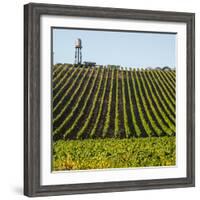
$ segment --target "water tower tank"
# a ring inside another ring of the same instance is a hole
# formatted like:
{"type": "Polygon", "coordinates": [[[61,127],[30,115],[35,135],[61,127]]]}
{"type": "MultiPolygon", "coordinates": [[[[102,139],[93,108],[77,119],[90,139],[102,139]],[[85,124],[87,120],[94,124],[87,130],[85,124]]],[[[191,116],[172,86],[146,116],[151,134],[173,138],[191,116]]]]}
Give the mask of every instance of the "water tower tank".
{"type": "Polygon", "coordinates": [[[82,48],[82,43],[80,38],[78,38],[75,42],[75,47],[78,48],[82,48]]]}

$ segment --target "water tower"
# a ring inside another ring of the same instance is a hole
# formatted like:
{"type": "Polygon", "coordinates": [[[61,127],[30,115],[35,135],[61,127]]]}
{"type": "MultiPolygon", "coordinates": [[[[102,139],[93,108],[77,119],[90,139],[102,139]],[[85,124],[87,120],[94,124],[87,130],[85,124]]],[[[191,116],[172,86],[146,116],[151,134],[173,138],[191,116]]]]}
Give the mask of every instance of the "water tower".
{"type": "Polygon", "coordinates": [[[75,42],[75,64],[81,64],[82,62],[82,52],[81,51],[82,47],[82,43],[80,38],[78,38],[75,42]]]}

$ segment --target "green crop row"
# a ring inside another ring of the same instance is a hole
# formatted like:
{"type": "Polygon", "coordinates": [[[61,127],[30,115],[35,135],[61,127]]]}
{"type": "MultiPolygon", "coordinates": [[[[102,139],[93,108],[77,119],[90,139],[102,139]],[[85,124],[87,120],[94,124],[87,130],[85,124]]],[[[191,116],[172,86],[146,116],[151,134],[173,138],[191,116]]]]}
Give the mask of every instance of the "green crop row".
{"type": "Polygon", "coordinates": [[[137,136],[139,137],[141,135],[141,131],[139,127],[138,126],[136,119],[133,105],[131,97],[131,93],[129,80],[128,71],[126,71],[126,76],[128,91],[128,95],[130,106],[132,121],[132,122],[134,125],[135,131],[137,136]]]}
{"type": "Polygon", "coordinates": [[[151,70],[150,73],[157,86],[158,89],[159,87],[160,92],[164,98],[167,104],[173,113],[175,112],[175,107],[171,102],[168,97],[167,98],[166,92],[163,88],[162,85],[163,85],[162,81],[158,81],[157,77],[154,75],[155,73],[154,74],[151,70]]]}
{"type": "Polygon", "coordinates": [[[159,127],[157,127],[156,123],[153,119],[151,114],[150,113],[147,103],[142,90],[142,86],[141,86],[142,84],[140,80],[139,82],[138,73],[137,75],[136,71],[134,71],[135,73],[136,80],[138,87],[139,91],[142,101],[145,111],[150,122],[156,134],[159,136],[161,135],[162,131],[159,127]]]}
{"type": "Polygon", "coordinates": [[[126,107],[127,107],[126,104],[127,104],[125,96],[125,91],[124,76],[124,71],[122,71],[121,73],[122,79],[121,77],[122,83],[122,91],[123,107],[123,111],[124,121],[125,133],[127,138],[131,136],[132,134],[133,136],[133,131],[130,129],[128,121],[128,117],[126,107]]]}
{"type": "Polygon", "coordinates": [[[54,92],[53,102],[57,97],[60,90],[61,91],[69,82],[70,84],[70,82],[73,78],[73,77],[76,73],[79,68],[77,67],[78,68],[71,67],[65,74],[61,79],[60,78],[58,82],[53,88],[53,94],[54,92]],[[58,92],[55,94],[55,90],[56,91],[59,86],[60,88],[61,83],[62,84],[64,85],[62,85],[62,86],[58,92]],[[73,71],[70,75],[70,77],[65,82],[64,81],[65,80],[68,76],[68,74],[72,71],[73,71]],[[63,83],[63,82],[65,83],[64,84],[63,83]]]}
{"type": "MultiPolygon", "coordinates": [[[[75,69],[71,67],[70,67],[68,71],[67,69],[67,71],[62,78],[58,79],[60,78],[56,77],[57,79],[54,81],[53,82],[53,91],[55,95],[55,92],[59,86],[63,83],[63,81],[65,85],[66,84],[69,83],[69,82],[74,74],[76,73],[74,72],[78,69],[75,69]],[[65,83],[64,80],[68,77],[68,75],[71,77],[66,80],[68,81],[65,81],[65,83]],[[72,74],[71,73],[70,75],[71,71],[73,71],[72,74]],[[57,83],[54,82],[56,82],[57,80],[57,83]]],[[[55,100],[55,97],[54,98],[55,100]]]]}
{"type": "Polygon", "coordinates": [[[153,73],[155,76],[156,80],[158,80],[158,81],[166,94],[168,95],[169,99],[172,103],[174,106],[175,104],[175,100],[174,95],[172,95],[166,86],[166,84],[161,78],[158,73],[158,71],[155,71],[155,73],[153,73]]]}
{"type": "Polygon", "coordinates": [[[132,167],[171,166],[176,166],[176,137],[168,137],[166,136],[164,137],[139,138],[119,139],[116,138],[112,139],[109,138],[101,139],[73,140],[69,141],[65,141],[61,140],[53,143],[53,170],[59,171],[64,170],[77,170],[111,168],[128,168],[132,167]]]}
{"type": "MultiPolygon", "coordinates": [[[[55,81],[60,79],[63,72],[68,71],[66,70],[68,67],[69,66],[65,65],[60,69],[62,70],[58,70],[60,71],[55,75],[57,76],[54,76],[52,81],[54,84],[55,81]]],[[[59,68],[58,67],[58,69],[59,69],[59,68]]]]}
{"type": "Polygon", "coordinates": [[[141,103],[143,102],[140,102],[139,98],[139,94],[138,96],[136,89],[136,85],[135,81],[133,77],[133,73],[131,71],[131,80],[132,82],[134,95],[136,100],[136,104],[139,114],[140,119],[145,131],[149,137],[150,135],[151,137],[152,132],[150,128],[148,123],[147,122],[144,117],[144,112],[143,114],[141,103]]]}
{"type": "Polygon", "coordinates": [[[87,138],[106,137],[112,135],[116,138],[124,137],[129,138],[135,136],[139,137],[168,135],[170,136],[176,132],[175,121],[175,83],[171,82],[169,76],[173,76],[174,72],[154,70],[140,70],[123,68],[123,70],[118,69],[98,68],[71,67],[65,72],[58,66],[54,69],[56,72],[54,79],[55,83],[54,91],[59,87],[58,91],[53,93],[53,98],[54,102],[52,111],[53,113],[53,135],[59,134],[57,138],[61,136],[66,139],[70,139],[72,134],[74,134],[72,138],[82,139],[87,133],[87,138]]]}
{"type": "MultiPolygon", "coordinates": [[[[164,132],[169,133],[170,133],[171,129],[166,126],[165,125],[162,119],[159,115],[153,104],[153,99],[155,100],[154,98],[152,99],[151,99],[147,89],[147,85],[149,84],[146,85],[142,76],[142,72],[139,72],[140,76],[141,83],[143,86],[145,95],[148,102],[150,106],[151,111],[152,109],[153,114],[155,117],[158,123],[164,132]]],[[[157,103],[157,100],[156,102],[156,106],[158,109],[158,111],[160,107],[159,106],[157,103]]]]}
{"type": "Polygon", "coordinates": [[[171,73],[167,72],[166,73],[162,71],[161,72],[161,76],[162,74],[163,78],[167,80],[167,82],[170,86],[172,91],[175,93],[175,92],[176,87],[175,89],[176,84],[176,80],[175,82],[172,78],[171,80],[170,74],[171,73]]]}
{"type": "Polygon", "coordinates": [[[167,74],[162,72],[164,71],[160,72],[162,71],[158,71],[158,75],[159,75],[162,81],[165,85],[167,89],[175,100],[175,83],[172,83],[168,78],[166,75],[167,74]]]}
{"type": "Polygon", "coordinates": [[[176,75],[175,71],[168,71],[170,72],[166,73],[169,77],[169,78],[175,82],[176,82],[176,75]]]}
{"type": "Polygon", "coordinates": [[[97,80],[98,75],[100,71],[100,67],[97,71],[97,72],[94,78],[89,91],[85,100],[84,101],[83,108],[82,106],[81,110],[73,123],[68,130],[66,130],[63,136],[64,138],[68,138],[67,137],[73,130],[77,125],[80,119],[84,114],[85,109],[90,98],[95,87],[95,83],[97,80]]]}
{"type": "MultiPolygon", "coordinates": [[[[85,94],[86,90],[89,85],[90,81],[92,78],[92,76],[95,71],[96,70],[92,69],[89,75],[89,77],[85,85],[84,86],[82,91],[77,100],[75,105],[72,108],[71,112],[67,116],[62,122],[57,129],[56,128],[53,132],[54,135],[59,133],[60,131],[71,118],[72,118],[76,111],[82,99],[85,94]]],[[[56,120],[57,119],[58,120],[64,112],[66,108],[66,106],[64,106],[64,107],[56,118],[53,119],[53,123],[56,123],[56,120]]]]}
{"type": "MultiPolygon", "coordinates": [[[[83,68],[81,69],[80,69],[76,77],[71,84],[67,89],[64,88],[64,90],[66,90],[60,99],[59,100],[56,105],[53,109],[53,113],[54,113],[66,97],[72,90],[77,81],[79,81],[78,85],[75,89],[71,97],[70,96],[70,100],[67,102],[66,106],[66,108],[68,104],[69,105],[73,98],[72,97],[73,95],[74,97],[76,93],[79,89],[87,73],[85,73],[89,70],[85,70],[84,74],[83,74],[81,78],[80,76],[82,72],[83,68]]],[[[60,90],[57,94],[56,96],[58,96],[61,91],[62,93],[62,90],[60,90]]]]}
{"type": "Polygon", "coordinates": [[[118,82],[119,74],[119,70],[116,70],[116,89],[115,93],[116,91],[115,102],[115,126],[114,133],[115,137],[118,137],[119,135],[119,92],[118,94],[119,90],[118,92],[119,88],[119,80],[118,82]]]}
{"type": "Polygon", "coordinates": [[[141,74],[141,79],[144,85],[146,85],[145,90],[150,101],[150,103],[152,110],[153,111],[155,116],[156,116],[158,123],[160,119],[160,124],[163,130],[170,135],[174,133],[175,132],[175,128],[174,123],[173,125],[167,116],[164,111],[161,107],[159,102],[146,76],[146,72],[142,71],[141,74]],[[167,123],[168,127],[164,125],[163,121],[162,120],[158,115],[156,110],[155,109],[155,108],[152,103],[154,101],[155,104],[162,117],[166,123],[167,123]],[[152,100],[150,97],[147,90],[147,86],[149,90],[149,94],[150,92],[152,96],[152,100]],[[145,79],[147,84],[144,83],[144,81],[145,79]]]}
{"type": "Polygon", "coordinates": [[[109,93],[108,106],[107,104],[108,110],[107,108],[106,118],[104,124],[103,133],[102,133],[103,135],[101,136],[105,137],[108,131],[108,130],[110,123],[110,114],[111,110],[112,98],[113,85],[114,79],[114,70],[112,70],[111,81],[109,93]]]}
{"type": "Polygon", "coordinates": [[[108,80],[109,71],[107,69],[106,72],[107,70],[106,79],[104,83],[103,92],[101,97],[100,98],[99,110],[97,116],[95,123],[90,134],[89,135],[90,138],[94,138],[96,133],[98,124],[100,120],[100,118],[102,114],[104,100],[106,92],[106,91],[108,80]]]}
{"type": "MultiPolygon", "coordinates": [[[[145,75],[149,81],[152,85],[154,89],[154,91],[156,94],[158,98],[158,99],[163,107],[165,112],[167,113],[173,123],[175,123],[175,119],[173,115],[172,115],[164,101],[164,100],[161,96],[158,91],[158,89],[155,84],[150,75],[149,71],[145,71],[145,75]]],[[[161,91],[162,93],[162,90],[161,91]]]]}
{"type": "Polygon", "coordinates": [[[55,78],[60,71],[61,69],[62,71],[63,65],[61,64],[59,65],[53,66],[53,70],[52,77],[55,78]]]}
{"type": "Polygon", "coordinates": [[[78,132],[77,134],[77,138],[82,138],[82,136],[89,124],[91,120],[94,110],[97,105],[97,102],[99,94],[100,89],[103,81],[104,71],[106,69],[103,69],[101,73],[100,81],[98,85],[98,87],[95,93],[94,100],[93,98],[92,106],[90,110],[89,114],[86,118],[86,121],[85,121],[83,126],[82,127],[78,132]]]}

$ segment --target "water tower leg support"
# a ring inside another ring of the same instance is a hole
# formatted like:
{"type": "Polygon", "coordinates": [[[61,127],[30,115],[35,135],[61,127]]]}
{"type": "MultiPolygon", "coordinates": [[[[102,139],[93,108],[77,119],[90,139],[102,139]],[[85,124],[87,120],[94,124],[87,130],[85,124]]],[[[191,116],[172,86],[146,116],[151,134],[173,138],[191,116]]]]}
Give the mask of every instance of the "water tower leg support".
{"type": "Polygon", "coordinates": [[[80,48],[80,65],[82,62],[82,52],[80,48]]]}
{"type": "Polygon", "coordinates": [[[75,62],[73,63],[77,64],[77,48],[75,48],[75,62]]]}

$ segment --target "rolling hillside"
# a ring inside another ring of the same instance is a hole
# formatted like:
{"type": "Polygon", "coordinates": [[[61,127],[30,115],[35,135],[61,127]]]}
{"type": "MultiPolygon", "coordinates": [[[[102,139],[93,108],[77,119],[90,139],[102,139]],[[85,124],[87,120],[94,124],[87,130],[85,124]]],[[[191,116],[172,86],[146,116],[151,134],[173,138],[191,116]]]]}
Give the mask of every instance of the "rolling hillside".
{"type": "Polygon", "coordinates": [[[66,65],[55,65],[53,68],[53,74],[52,81],[53,87],[52,91],[53,97],[52,103],[53,137],[54,141],[61,139],[69,140],[67,139],[108,138],[120,138],[143,137],[174,136],[176,132],[175,125],[176,118],[175,107],[175,92],[176,76],[175,71],[149,70],[102,68],[95,68],[77,67],[66,65]]]}

